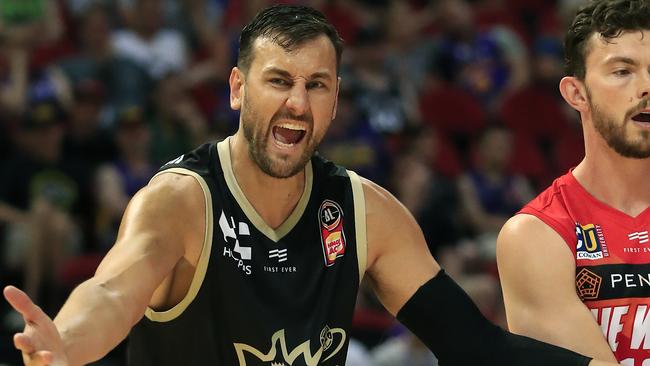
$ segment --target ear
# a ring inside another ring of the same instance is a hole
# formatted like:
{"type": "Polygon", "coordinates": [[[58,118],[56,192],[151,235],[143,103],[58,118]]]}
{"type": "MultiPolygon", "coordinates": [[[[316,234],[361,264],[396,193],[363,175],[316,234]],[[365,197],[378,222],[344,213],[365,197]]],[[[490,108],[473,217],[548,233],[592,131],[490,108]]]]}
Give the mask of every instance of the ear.
{"type": "Polygon", "coordinates": [[[580,112],[588,111],[589,105],[587,91],[584,82],[573,76],[566,76],[561,79],[559,86],[561,94],[567,103],[573,108],[580,112]]]}
{"type": "Polygon", "coordinates": [[[241,107],[243,97],[244,79],[244,75],[242,71],[236,67],[233,67],[229,78],[230,94],[230,103],[231,109],[235,110],[239,110],[241,107]]]}
{"type": "Polygon", "coordinates": [[[336,117],[338,105],[338,98],[340,87],[341,78],[337,76],[335,98],[332,114],[332,119],[333,121],[336,117]]]}

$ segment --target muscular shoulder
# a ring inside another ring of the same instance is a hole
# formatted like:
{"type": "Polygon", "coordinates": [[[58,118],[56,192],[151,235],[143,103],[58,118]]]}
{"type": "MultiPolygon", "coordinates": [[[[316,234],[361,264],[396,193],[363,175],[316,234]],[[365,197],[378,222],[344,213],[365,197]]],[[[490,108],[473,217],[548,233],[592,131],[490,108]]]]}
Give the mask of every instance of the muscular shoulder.
{"type": "Polygon", "coordinates": [[[527,214],[517,214],[508,220],[503,226],[499,234],[497,242],[497,249],[501,251],[509,251],[530,250],[537,246],[540,251],[543,247],[553,243],[564,245],[562,237],[552,228],[539,218],[535,216],[527,214]]]}
{"type": "Polygon", "coordinates": [[[384,252],[398,249],[394,246],[410,245],[423,246],[424,242],[421,229],[407,208],[388,191],[384,188],[373,182],[367,179],[361,178],[365,198],[366,206],[366,217],[368,237],[368,263],[372,264],[373,259],[375,259],[384,252]]]}
{"type": "Polygon", "coordinates": [[[554,231],[541,220],[535,216],[527,214],[517,214],[510,218],[503,226],[499,234],[499,238],[520,238],[530,236],[537,237],[541,235],[549,235],[554,231]]]}
{"type": "Polygon", "coordinates": [[[535,216],[524,214],[518,214],[511,218],[503,227],[497,239],[497,262],[503,281],[507,282],[515,278],[524,278],[526,273],[534,276],[550,275],[549,268],[553,268],[555,274],[560,273],[570,279],[575,268],[572,252],[558,233],[544,222],[535,216]]]}
{"type": "Polygon", "coordinates": [[[158,175],[151,180],[149,184],[138,192],[131,201],[124,218],[125,230],[128,230],[130,226],[143,232],[152,232],[163,238],[177,238],[181,242],[196,242],[196,240],[183,240],[192,239],[195,235],[199,238],[203,231],[205,208],[205,199],[200,183],[193,176],[174,173],[170,172],[158,175]]]}
{"type": "Polygon", "coordinates": [[[369,229],[380,229],[388,223],[396,223],[396,221],[406,220],[410,219],[410,214],[406,208],[389,192],[384,188],[377,184],[365,178],[361,178],[361,181],[365,197],[366,207],[366,217],[369,229]]]}
{"type": "Polygon", "coordinates": [[[155,176],[143,190],[148,194],[167,196],[170,198],[179,198],[187,196],[186,198],[191,198],[192,195],[198,195],[202,196],[201,191],[201,187],[197,179],[190,175],[182,174],[174,172],[164,172],[155,176]]]}

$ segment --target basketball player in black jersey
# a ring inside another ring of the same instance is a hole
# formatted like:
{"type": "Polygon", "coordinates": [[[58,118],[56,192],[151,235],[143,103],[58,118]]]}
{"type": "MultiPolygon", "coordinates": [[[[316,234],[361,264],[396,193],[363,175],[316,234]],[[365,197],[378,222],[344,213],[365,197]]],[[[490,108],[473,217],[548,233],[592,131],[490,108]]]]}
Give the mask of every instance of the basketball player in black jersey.
{"type": "Polygon", "coordinates": [[[402,205],[383,188],[319,157],[315,152],[336,112],[341,41],[333,27],[315,9],[276,5],[261,12],[242,32],[238,65],[230,72],[231,106],[241,112],[239,132],[221,142],[207,144],[168,163],[128,205],[116,242],[92,278],[75,289],[53,322],[17,288],[5,287],[4,296],[26,321],[25,330],[13,337],[26,365],[80,365],[99,359],[129,334],[129,363],[133,365],[309,365],[344,365],[356,292],[362,276],[368,276],[383,304],[426,343],[444,365],[608,365],[550,345],[508,333],[490,324],[432,258],[417,223],[402,205]]]}

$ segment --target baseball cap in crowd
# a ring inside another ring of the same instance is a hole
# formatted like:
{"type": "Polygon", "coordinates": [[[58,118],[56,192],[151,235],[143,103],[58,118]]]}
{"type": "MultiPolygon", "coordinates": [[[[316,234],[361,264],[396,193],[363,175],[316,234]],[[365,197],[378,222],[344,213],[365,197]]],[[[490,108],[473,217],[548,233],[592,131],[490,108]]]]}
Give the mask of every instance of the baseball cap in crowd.
{"type": "Polygon", "coordinates": [[[147,122],[144,113],[144,109],[139,105],[131,105],[122,108],[118,113],[115,125],[117,129],[127,129],[144,126],[148,123],[147,122]]]}
{"type": "Polygon", "coordinates": [[[61,124],[63,122],[65,115],[59,104],[55,101],[41,101],[29,105],[21,120],[21,127],[25,130],[36,130],[61,124]]]}

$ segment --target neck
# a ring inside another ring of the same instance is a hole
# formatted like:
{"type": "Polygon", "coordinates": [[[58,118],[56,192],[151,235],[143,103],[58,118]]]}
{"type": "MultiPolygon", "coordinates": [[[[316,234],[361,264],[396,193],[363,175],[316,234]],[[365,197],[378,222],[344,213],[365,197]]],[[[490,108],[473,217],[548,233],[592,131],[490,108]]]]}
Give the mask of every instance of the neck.
{"type": "Polygon", "coordinates": [[[585,158],[573,171],[574,176],[587,191],[599,200],[616,209],[634,217],[650,206],[650,158],[642,159],[635,159],[623,157],[610,148],[601,136],[591,128],[585,126],[584,130],[585,136],[585,158]]]}
{"type": "Polygon", "coordinates": [[[271,228],[277,228],[287,219],[296,206],[305,188],[305,170],[292,177],[283,179],[274,178],[263,172],[251,158],[248,151],[248,143],[243,135],[241,128],[230,140],[231,163],[235,178],[245,196],[258,213],[271,228]]]}

